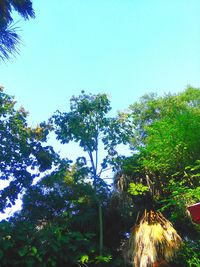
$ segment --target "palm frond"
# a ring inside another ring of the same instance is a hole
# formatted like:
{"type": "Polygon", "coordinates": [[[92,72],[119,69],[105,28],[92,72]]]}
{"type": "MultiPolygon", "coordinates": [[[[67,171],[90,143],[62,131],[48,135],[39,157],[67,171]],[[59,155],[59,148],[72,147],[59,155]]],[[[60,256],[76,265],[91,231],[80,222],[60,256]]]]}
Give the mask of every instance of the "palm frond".
{"type": "Polygon", "coordinates": [[[17,31],[20,29],[17,27],[15,27],[15,23],[14,25],[4,26],[6,27],[0,27],[0,59],[4,61],[5,59],[9,59],[11,55],[14,55],[19,53],[18,44],[19,46],[20,40],[21,40],[19,34],[18,36],[17,31]]]}

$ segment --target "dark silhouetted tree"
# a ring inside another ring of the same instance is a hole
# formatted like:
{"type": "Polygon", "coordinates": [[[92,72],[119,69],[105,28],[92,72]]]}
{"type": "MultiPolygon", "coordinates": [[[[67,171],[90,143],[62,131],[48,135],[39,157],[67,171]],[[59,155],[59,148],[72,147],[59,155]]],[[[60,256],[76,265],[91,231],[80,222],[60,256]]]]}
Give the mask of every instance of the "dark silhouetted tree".
{"type": "Polygon", "coordinates": [[[36,17],[32,6],[32,1],[28,0],[1,0],[0,3],[0,59],[3,60],[7,59],[11,56],[10,55],[14,54],[19,51],[18,50],[18,45],[20,41],[20,37],[18,33],[18,29],[19,29],[14,22],[13,16],[12,13],[14,10],[18,12],[18,14],[26,20],[36,17]]]}

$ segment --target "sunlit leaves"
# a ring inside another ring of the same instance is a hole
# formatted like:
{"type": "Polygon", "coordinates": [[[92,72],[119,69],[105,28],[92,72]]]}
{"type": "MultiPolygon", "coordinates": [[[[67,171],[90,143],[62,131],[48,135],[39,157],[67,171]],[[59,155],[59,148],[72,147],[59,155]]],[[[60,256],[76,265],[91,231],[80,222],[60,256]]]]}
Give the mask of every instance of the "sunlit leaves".
{"type": "Polygon", "coordinates": [[[149,188],[148,190],[148,186],[144,186],[143,184],[139,183],[136,184],[136,183],[131,182],[129,185],[128,193],[129,193],[134,196],[146,194],[144,193],[148,192],[149,188]]]}

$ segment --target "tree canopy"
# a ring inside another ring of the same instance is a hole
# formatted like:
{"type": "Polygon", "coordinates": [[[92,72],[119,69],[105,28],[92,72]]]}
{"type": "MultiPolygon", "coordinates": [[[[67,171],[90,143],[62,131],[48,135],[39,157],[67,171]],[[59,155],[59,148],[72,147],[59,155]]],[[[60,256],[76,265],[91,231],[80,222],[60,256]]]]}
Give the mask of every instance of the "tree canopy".
{"type": "Polygon", "coordinates": [[[23,193],[23,208],[7,220],[0,222],[0,254],[1,266],[39,267],[60,266],[142,266],[165,266],[200,267],[200,260],[199,248],[200,226],[192,221],[187,211],[187,206],[198,202],[200,197],[200,141],[200,89],[189,87],[184,91],[175,95],[158,96],[154,94],[146,95],[138,102],[132,104],[126,112],[122,112],[112,117],[108,116],[111,109],[110,102],[106,94],[88,94],[82,91],[79,96],[73,96],[70,101],[70,110],[65,112],[56,111],[48,121],[41,123],[35,128],[29,127],[27,123],[28,113],[22,108],[17,109],[15,99],[1,90],[0,94],[1,108],[0,112],[1,180],[8,180],[8,186],[1,189],[1,211],[14,204],[19,194],[23,193]],[[60,157],[48,143],[48,135],[52,131],[63,145],[72,142],[77,142],[82,150],[74,162],[69,159],[60,157]],[[122,144],[130,145],[131,156],[120,155],[117,148],[122,144]],[[112,168],[113,184],[108,184],[104,177],[108,168],[112,168]]]}
{"type": "MultiPolygon", "coordinates": [[[[121,180],[123,190],[132,195],[132,200],[136,211],[146,210],[160,210],[165,214],[180,232],[182,237],[188,241],[186,243],[190,248],[192,240],[199,238],[199,227],[193,224],[190,219],[187,212],[187,206],[199,201],[199,192],[200,187],[199,172],[199,122],[200,116],[199,109],[200,89],[189,87],[183,92],[176,95],[166,95],[163,97],[159,97],[153,94],[144,96],[141,101],[130,106],[129,117],[133,124],[135,129],[135,135],[131,143],[132,150],[136,152],[133,156],[126,159],[122,168],[121,174],[116,178],[119,185],[121,180]]],[[[185,250],[190,249],[186,245],[185,250]]],[[[194,262],[198,257],[196,254],[194,262]]],[[[196,245],[198,246],[198,240],[196,245]]]]}
{"type": "Polygon", "coordinates": [[[22,193],[26,188],[30,187],[35,177],[39,176],[39,173],[52,168],[53,160],[56,164],[56,153],[54,153],[53,148],[47,145],[43,145],[49,130],[48,125],[42,123],[33,129],[28,126],[26,119],[28,114],[23,107],[15,109],[16,102],[14,98],[4,93],[1,87],[0,96],[0,106],[1,104],[0,113],[0,144],[1,148],[0,155],[0,165],[1,181],[7,181],[8,185],[0,190],[0,210],[4,211],[6,207],[10,207],[15,204],[16,199],[18,198],[18,194],[22,193]]]}

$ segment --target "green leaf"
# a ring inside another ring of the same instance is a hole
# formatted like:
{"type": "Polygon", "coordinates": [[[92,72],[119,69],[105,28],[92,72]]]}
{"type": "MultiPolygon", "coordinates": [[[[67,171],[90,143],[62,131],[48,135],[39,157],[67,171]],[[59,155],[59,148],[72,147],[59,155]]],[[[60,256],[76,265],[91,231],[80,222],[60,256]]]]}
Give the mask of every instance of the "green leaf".
{"type": "Polygon", "coordinates": [[[89,259],[89,256],[87,255],[82,255],[79,261],[80,262],[83,264],[84,263],[88,263],[89,259]]]}
{"type": "Polygon", "coordinates": [[[96,259],[96,263],[100,263],[104,262],[107,263],[111,261],[112,260],[112,256],[110,255],[107,255],[103,256],[98,256],[94,259],[96,259]]]}
{"type": "Polygon", "coordinates": [[[36,255],[38,250],[37,249],[34,245],[32,248],[31,246],[31,255],[34,255],[32,256],[36,255]]]}
{"type": "Polygon", "coordinates": [[[28,252],[29,250],[27,246],[23,247],[18,251],[18,253],[21,257],[25,256],[28,252]]]}
{"type": "Polygon", "coordinates": [[[140,195],[142,195],[149,191],[149,190],[148,186],[144,186],[143,184],[139,183],[136,184],[136,183],[131,182],[129,185],[128,193],[130,193],[130,194],[135,196],[140,195]]]}

